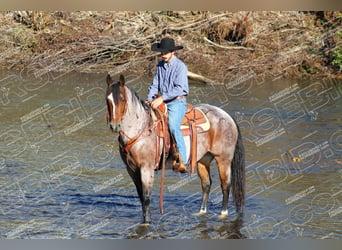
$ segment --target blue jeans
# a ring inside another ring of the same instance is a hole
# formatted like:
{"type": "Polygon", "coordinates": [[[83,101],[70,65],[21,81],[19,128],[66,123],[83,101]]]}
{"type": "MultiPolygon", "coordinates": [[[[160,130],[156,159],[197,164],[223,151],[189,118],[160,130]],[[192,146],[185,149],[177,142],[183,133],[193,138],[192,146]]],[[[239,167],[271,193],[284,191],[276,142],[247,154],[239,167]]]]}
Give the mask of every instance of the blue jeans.
{"type": "Polygon", "coordinates": [[[165,105],[167,105],[168,115],[168,122],[170,131],[173,136],[175,140],[177,149],[184,163],[186,163],[187,158],[186,157],[186,147],[183,136],[181,130],[181,124],[185,114],[186,110],[186,98],[181,98],[183,99],[177,99],[170,102],[165,105]]]}

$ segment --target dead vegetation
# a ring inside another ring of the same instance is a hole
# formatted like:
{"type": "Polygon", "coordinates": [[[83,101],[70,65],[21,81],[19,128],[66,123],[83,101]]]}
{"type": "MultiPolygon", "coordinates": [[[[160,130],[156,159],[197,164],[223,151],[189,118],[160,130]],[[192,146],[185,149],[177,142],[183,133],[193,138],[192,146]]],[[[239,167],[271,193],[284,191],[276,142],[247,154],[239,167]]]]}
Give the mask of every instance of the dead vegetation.
{"type": "Polygon", "coordinates": [[[25,68],[33,70],[39,75],[51,71],[68,71],[101,72],[108,71],[114,74],[126,71],[136,71],[146,74],[153,74],[157,56],[150,51],[150,45],[163,37],[170,34],[177,42],[186,48],[178,52],[179,57],[186,62],[191,72],[218,83],[243,75],[254,74],[264,77],[304,77],[341,76],[341,69],[331,64],[331,51],[341,48],[341,38],[338,34],[341,30],[341,12],[243,12],[178,11],[152,12],[96,12],[92,11],[72,12],[53,12],[17,11],[1,13],[0,31],[2,35],[0,42],[0,65],[7,68],[25,68]]]}

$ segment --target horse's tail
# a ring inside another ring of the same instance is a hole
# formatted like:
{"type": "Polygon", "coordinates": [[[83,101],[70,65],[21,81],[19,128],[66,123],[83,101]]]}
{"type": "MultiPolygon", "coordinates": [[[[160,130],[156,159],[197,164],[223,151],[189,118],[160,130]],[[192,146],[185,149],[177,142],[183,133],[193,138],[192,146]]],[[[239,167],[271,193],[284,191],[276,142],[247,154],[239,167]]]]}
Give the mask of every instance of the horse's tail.
{"type": "Polygon", "coordinates": [[[240,129],[238,125],[235,120],[235,122],[238,132],[238,136],[235,148],[234,156],[232,162],[232,175],[231,182],[232,192],[236,207],[236,210],[239,216],[243,215],[245,202],[245,152],[241,134],[240,129]]]}

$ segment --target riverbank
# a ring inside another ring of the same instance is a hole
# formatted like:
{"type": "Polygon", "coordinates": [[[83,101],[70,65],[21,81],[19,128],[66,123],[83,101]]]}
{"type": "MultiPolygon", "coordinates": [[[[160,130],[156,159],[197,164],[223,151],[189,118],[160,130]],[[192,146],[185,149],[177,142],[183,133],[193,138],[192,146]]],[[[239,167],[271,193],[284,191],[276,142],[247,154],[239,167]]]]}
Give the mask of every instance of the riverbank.
{"type": "Polygon", "coordinates": [[[184,46],[183,50],[178,51],[178,56],[188,65],[189,71],[217,83],[225,82],[229,79],[239,79],[250,75],[271,78],[320,78],[324,77],[341,78],[342,56],[342,33],[341,28],[342,16],[341,12],[324,11],[308,12],[299,11],[237,12],[180,11],[140,12],[96,12],[92,11],[70,12],[46,12],[17,11],[0,13],[0,31],[2,35],[0,43],[0,67],[8,69],[29,69],[39,75],[52,71],[108,72],[116,74],[128,71],[134,71],[152,76],[158,57],[149,49],[152,43],[158,41],[165,35],[170,35],[180,44],[184,46]]]}

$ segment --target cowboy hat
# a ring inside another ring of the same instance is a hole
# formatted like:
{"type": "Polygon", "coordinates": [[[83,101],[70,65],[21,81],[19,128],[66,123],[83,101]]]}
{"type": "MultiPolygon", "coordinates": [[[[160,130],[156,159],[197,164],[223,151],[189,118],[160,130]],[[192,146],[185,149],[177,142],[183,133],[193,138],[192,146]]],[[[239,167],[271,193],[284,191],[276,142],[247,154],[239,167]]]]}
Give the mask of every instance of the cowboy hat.
{"type": "Polygon", "coordinates": [[[183,46],[175,46],[175,44],[174,39],[166,37],[168,38],[164,38],[159,42],[161,43],[156,43],[152,44],[151,49],[152,51],[163,52],[175,51],[176,50],[183,49],[183,46]]]}

